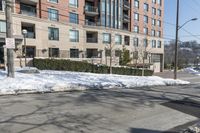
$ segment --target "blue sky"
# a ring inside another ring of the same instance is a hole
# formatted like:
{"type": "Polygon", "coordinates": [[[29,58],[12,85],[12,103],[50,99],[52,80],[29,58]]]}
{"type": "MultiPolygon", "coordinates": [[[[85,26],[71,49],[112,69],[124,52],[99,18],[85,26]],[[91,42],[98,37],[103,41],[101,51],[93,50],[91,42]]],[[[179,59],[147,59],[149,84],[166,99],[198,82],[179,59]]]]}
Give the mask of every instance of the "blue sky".
{"type": "MultiPolygon", "coordinates": [[[[185,22],[193,18],[198,18],[198,20],[197,21],[193,21],[184,26],[183,28],[191,33],[191,34],[196,35],[200,35],[200,9],[199,11],[200,4],[200,0],[180,0],[180,14],[179,25],[181,25],[185,22]]],[[[165,4],[165,9],[164,28],[164,36],[166,39],[166,41],[169,41],[170,38],[175,39],[175,33],[176,15],[176,5],[177,1],[175,0],[164,0],[165,4]],[[175,24],[173,25],[167,24],[169,23],[175,24]]],[[[200,36],[196,36],[194,37],[189,34],[182,29],[180,29],[179,34],[179,39],[182,41],[196,40],[197,41],[200,43],[200,36]]]]}

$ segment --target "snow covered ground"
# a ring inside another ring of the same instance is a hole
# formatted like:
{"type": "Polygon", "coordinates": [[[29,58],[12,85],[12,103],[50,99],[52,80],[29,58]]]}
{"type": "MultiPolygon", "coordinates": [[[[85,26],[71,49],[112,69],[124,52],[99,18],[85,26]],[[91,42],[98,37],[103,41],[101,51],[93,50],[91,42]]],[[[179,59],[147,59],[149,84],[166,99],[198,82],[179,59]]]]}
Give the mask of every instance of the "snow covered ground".
{"type": "Polygon", "coordinates": [[[86,73],[80,72],[57,71],[49,71],[45,70],[43,71],[39,71],[40,73],[29,74],[18,72],[22,70],[18,69],[17,68],[15,75],[16,78],[12,79],[13,78],[7,78],[6,76],[6,72],[1,70],[0,71],[0,94],[15,94],[22,93],[45,92],[51,92],[62,91],[75,90],[98,89],[109,89],[111,88],[116,89],[129,88],[146,86],[171,85],[189,84],[189,82],[178,80],[168,79],[164,79],[159,77],[153,76],[146,77],[132,76],[117,75],[101,74],[86,73]]]}

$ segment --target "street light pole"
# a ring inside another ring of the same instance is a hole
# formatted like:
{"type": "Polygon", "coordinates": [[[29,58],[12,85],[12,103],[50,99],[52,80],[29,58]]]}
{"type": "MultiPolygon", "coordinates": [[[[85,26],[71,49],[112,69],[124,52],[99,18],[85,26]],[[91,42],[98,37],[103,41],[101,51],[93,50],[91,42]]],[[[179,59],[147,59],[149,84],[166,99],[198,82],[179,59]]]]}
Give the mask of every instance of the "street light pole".
{"type": "Polygon", "coordinates": [[[176,32],[175,47],[175,55],[174,59],[175,57],[174,62],[174,79],[177,79],[177,74],[178,60],[178,31],[189,22],[192,21],[196,21],[197,19],[198,18],[194,18],[187,21],[181,26],[179,26],[179,0],[177,0],[177,10],[176,25],[176,32]]]}
{"type": "Polygon", "coordinates": [[[26,39],[27,31],[28,30],[24,29],[22,31],[24,38],[24,49],[25,63],[25,68],[27,66],[26,53],[26,39]]]}
{"type": "Polygon", "coordinates": [[[179,0],[177,0],[177,9],[176,24],[176,33],[175,48],[175,52],[174,67],[174,79],[177,79],[177,70],[178,62],[177,64],[178,56],[178,37],[179,23],[179,0]]]}

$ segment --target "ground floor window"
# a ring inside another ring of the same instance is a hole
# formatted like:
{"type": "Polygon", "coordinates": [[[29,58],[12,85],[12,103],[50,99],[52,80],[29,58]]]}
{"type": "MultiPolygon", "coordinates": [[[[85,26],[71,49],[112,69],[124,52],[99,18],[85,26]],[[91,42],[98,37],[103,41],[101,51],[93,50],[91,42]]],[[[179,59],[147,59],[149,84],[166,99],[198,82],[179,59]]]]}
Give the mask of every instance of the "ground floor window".
{"type": "Polygon", "coordinates": [[[49,48],[49,57],[59,57],[59,48],[49,48]]]}
{"type": "Polygon", "coordinates": [[[70,49],[70,58],[79,58],[79,49],[70,49]]]}
{"type": "MultiPolygon", "coordinates": [[[[29,58],[34,58],[36,54],[36,50],[35,46],[26,46],[26,57],[29,58]]],[[[25,51],[25,47],[23,45],[23,54],[25,51]]],[[[24,56],[25,56],[25,55],[24,54],[24,56]]]]}
{"type": "Polygon", "coordinates": [[[88,49],[86,50],[87,54],[87,58],[97,58],[98,56],[98,49],[88,49]]]}

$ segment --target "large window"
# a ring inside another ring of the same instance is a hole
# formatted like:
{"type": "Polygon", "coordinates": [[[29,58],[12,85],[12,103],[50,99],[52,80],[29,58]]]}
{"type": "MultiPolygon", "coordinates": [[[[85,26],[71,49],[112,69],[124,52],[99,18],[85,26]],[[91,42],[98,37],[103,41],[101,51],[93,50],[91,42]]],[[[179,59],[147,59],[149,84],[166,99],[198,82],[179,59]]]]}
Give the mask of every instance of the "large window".
{"type": "Polygon", "coordinates": [[[139,8],[139,0],[135,0],[134,2],[134,6],[135,8],[139,8]]]}
{"type": "MultiPolygon", "coordinates": [[[[29,58],[34,58],[36,53],[36,49],[35,46],[26,46],[26,57],[29,58]]],[[[24,45],[23,48],[23,54],[25,50],[25,49],[24,45]]]]}
{"type": "Polygon", "coordinates": [[[148,39],[143,39],[143,43],[144,47],[148,47],[148,39]]]}
{"type": "Polygon", "coordinates": [[[59,48],[49,48],[49,57],[59,57],[59,48]]]}
{"type": "Polygon", "coordinates": [[[144,3],[144,10],[148,12],[149,8],[149,5],[146,3],[144,3]]]}
{"type": "Polygon", "coordinates": [[[135,44],[132,44],[136,47],[140,46],[139,45],[139,39],[136,37],[133,38],[133,43],[135,44]]]}
{"type": "Polygon", "coordinates": [[[69,35],[70,33],[70,42],[79,42],[79,31],[77,30],[70,30],[69,35]]]}
{"type": "Polygon", "coordinates": [[[152,28],[151,35],[154,36],[156,35],[156,31],[153,29],[152,28]]]}
{"type": "Polygon", "coordinates": [[[1,33],[5,33],[6,31],[6,22],[2,20],[0,20],[0,31],[1,33]]]}
{"type": "Polygon", "coordinates": [[[78,14],[74,13],[69,12],[71,13],[69,13],[70,18],[68,19],[70,19],[70,23],[73,23],[78,24],[79,23],[79,19],[78,14]]]}
{"type": "Polygon", "coordinates": [[[134,20],[140,21],[139,20],[139,14],[138,13],[134,13],[134,20]]]}
{"type": "Polygon", "coordinates": [[[79,49],[70,49],[70,58],[79,58],[79,49]]]}
{"type": "Polygon", "coordinates": [[[143,30],[144,34],[147,35],[148,35],[148,28],[144,27],[143,30]]]}
{"type": "Polygon", "coordinates": [[[117,34],[115,36],[115,44],[121,44],[122,42],[122,36],[117,34]]]}
{"type": "Polygon", "coordinates": [[[139,33],[139,26],[134,26],[134,31],[135,33],[139,33]]]}
{"type": "Polygon", "coordinates": [[[103,33],[103,43],[111,43],[111,34],[107,33],[103,33]]]}
{"type": "Polygon", "coordinates": [[[59,29],[58,28],[54,28],[50,27],[48,28],[49,36],[49,40],[59,40],[59,29]]]}
{"type": "Polygon", "coordinates": [[[161,21],[159,20],[158,19],[157,24],[160,28],[161,26],[161,21]]]}
{"type": "Polygon", "coordinates": [[[156,15],[156,8],[152,7],[152,15],[156,15]]]}
{"type": "Polygon", "coordinates": [[[159,16],[162,16],[162,13],[160,9],[157,10],[159,16]]]}
{"type": "Polygon", "coordinates": [[[69,5],[72,7],[78,7],[78,0],[69,0],[69,5]]]}
{"type": "Polygon", "coordinates": [[[156,19],[152,18],[152,25],[155,26],[156,26],[156,19]]]}
{"type": "Polygon", "coordinates": [[[156,40],[152,40],[151,42],[152,44],[152,48],[156,48],[156,40]]]}
{"type": "Polygon", "coordinates": [[[145,15],[144,18],[144,22],[147,23],[148,23],[148,16],[145,15]]]}
{"type": "Polygon", "coordinates": [[[59,19],[59,17],[58,10],[49,8],[48,11],[48,16],[49,20],[56,21],[60,20],[59,19]]]}
{"type": "Polygon", "coordinates": [[[161,48],[162,42],[160,41],[158,41],[157,48],[161,48]]]}

